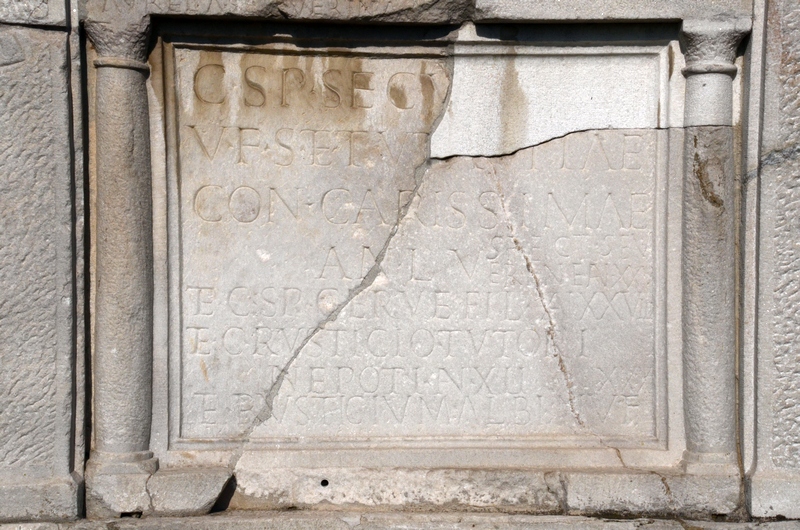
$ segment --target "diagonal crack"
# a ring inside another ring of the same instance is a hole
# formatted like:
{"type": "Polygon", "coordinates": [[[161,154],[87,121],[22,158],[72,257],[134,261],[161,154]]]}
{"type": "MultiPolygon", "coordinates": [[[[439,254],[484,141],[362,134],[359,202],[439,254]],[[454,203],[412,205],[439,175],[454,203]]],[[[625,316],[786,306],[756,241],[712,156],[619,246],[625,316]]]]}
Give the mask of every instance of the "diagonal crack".
{"type": "Polygon", "coordinates": [[[533,262],[525,252],[521,243],[516,234],[516,230],[506,203],[504,190],[493,165],[490,161],[488,172],[497,189],[506,222],[516,249],[524,259],[527,270],[533,278],[536,291],[543,310],[548,319],[547,335],[553,348],[554,354],[557,360],[559,369],[563,377],[567,392],[570,411],[580,427],[587,429],[586,425],[576,407],[576,401],[573,389],[574,383],[570,375],[562,352],[556,341],[555,330],[555,321],[546,301],[541,282],[533,266],[533,262]]]}
{"type": "MultiPolygon", "coordinates": [[[[496,187],[507,225],[516,249],[524,259],[526,268],[533,279],[535,288],[542,308],[548,320],[546,332],[552,346],[567,392],[570,411],[578,425],[595,438],[602,447],[613,451],[623,468],[628,469],[628,466],[624,460],[620,449],[611,445],[600,435],[591,430],[586,424],[577,409],[575,396],[573,390],[574,384],[566,363],[565,357],[556,340],[556,326],[554,317],[546,302],[543,285],[533,266],[533,262],[524,250],[521,242],[516,233],[516,229],[506,203],[505,193],[501,182],[497,175],[494,165],[489,158],[489,168],[479,168],[485,170],[490,177],[496,187]]],[[[652,473],[659,476],[667,494],[671,499],[671,490],[665,477],[653,471],[652,473]]]]}
{"type": "Polygon", "coordinates": [[[329,324],[335,321],[344,309],[361,293],[372,285],[382,270],[381,265],[396,234],[411,208],[412,203],[417,196],[424,181],[424,175],[430,166],[430,161],[416,168],[417,174],[415,180],[415,186],[408,199],[399,210],[397,220],[391,229],[382,248],[375,258],[375,262],[359,284],[350,290],[345,300],[343,301],[305,337],[281,369],[276,378],[265,395],[265,404],[245,431],[242,436],[239,446],[233,455],[231,469],[235,468],[244,451],[244,446],[249,442],[254,430],[272,417],[274,402],[291,367],[308,343],[329,324]]]}
{"type": "MultiPolygon", "coordinates": [[[[556,341],[556,327],[555,320],[551,311],[547,304],[542,283],[533,266],[533,262],[524,250],[521,242],[516,233],[516,229],[506,203],[505,193],[501,182],[490,159],[487,171],[496,187],[507,225],[516,249],[524,259],[526,268],[533,279],[535,288],[542,308],[548,320],[546,332],[552,346],[567,392],[570,411],[578,424],[599,442],[604,448],[612,450],[623,468],[629,469],[619,448],[611,445],[598,434],[589,429],[576,407],[576,401],[573,389],[574,384],[566,363],[564,355],[556,341]]],[[[665,477],[653,471],[652,473],[659,476],[667,494],[671,499],[671,490],[665,477]]]]}
{"type": "MultiPolygon", "coordinates": [[[[427,155],[424,162],[415,167],[414,172],[415,186],[407,200],[398,211],[397,221],[391,229],[383,246],[375,258],[375,262],[358,286],[350,290],[345,300],[341,303],[321,322],[305,338],[282,368],[278,375],[266,394],[264,406],[244,432],[236,449],[231,456],[229,467],[234,472],[255,429],[272,417],[274,401],[289,370],[306,345],[328,324],[334,322],[355,297],[373,284],[378,275],[382,270],[382,263],[392,242],[418,194],[433,160],[430,155],[430,144],[431,138],[444,116],[444,111],[447,107],[452,89],[452,82],[448,82],[447,91],[442,107],[442,111],[432,125],[431,132],[428,136],[427,155]]],[[[453,75],[451,62],[447,78],[452,81],[453,75]]],[[[285,12],[281,11],[282,15],[286,16],[285,12]]]]}

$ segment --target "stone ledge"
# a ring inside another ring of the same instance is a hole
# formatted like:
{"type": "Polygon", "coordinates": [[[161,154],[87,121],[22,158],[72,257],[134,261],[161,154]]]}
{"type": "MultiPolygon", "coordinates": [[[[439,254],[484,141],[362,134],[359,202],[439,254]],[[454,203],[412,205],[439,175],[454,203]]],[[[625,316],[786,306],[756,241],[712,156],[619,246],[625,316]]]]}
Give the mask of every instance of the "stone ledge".
{"type": "Polygon", "coordinates": [[[145,530],[221,530],[231,528],[239,530],[313,530],[317,529],[336,530],[387,530],[391,529],[418,530],[434,529],[473,530],[507,529],[512,530],[540,529],[557,530],[584,529],[633,530],[637,529],[658,530],[753,530],[757,529],[776,530],[800,530],[800,522],[767,522],[721,523],[680,520],[639,519],[631,520],[618,520],[578,517],[513,515],[493,514],[389,513],[292,511],[288,512],[271,512],[227,513],[202,517],[122,519],[92,522],[85,521],[61,524],[49,523],[32,523],[0,525],[0,530],[145,530]]]}

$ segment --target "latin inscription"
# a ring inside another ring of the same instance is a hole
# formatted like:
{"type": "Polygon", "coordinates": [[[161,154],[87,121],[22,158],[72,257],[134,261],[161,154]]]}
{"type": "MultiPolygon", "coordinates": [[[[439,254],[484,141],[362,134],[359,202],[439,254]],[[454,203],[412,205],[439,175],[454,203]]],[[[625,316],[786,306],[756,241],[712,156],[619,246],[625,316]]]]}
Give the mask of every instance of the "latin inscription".
{"type": "MultiPolygon", "coordinates": [[[[655,436],[654,266],[655,134],[617,131],[579,134],[503,159],[460,159],[436,164],[428,173],[387,252],[375,283],[350,301],[338,317],[313,336],[291,368],[273,404],[273,416],[255,434],[268,439],[294,438],[312,430],[319,437],[466,436],[500,435],[513,437],[616,436],[644,440],[655,436]]],[[[246,425],[260,409],[263,397],[248,394],[238,418],[246,425]]],[[[334,269],[341,275],[357,264],[337,261],[334,269]]],[[[276,346],[290,349],[281,331],[276,346]]],[[[261,351],[270,356],[269,338],[261,351]]]]}
{"type": "Polygon", "coordinates": [[[181,435],[190,438],[223,438],[238,435],[244,425],[229,420],[229,406],[242,400],[234,395],[251,395],[254,405],[273,375],[269,367],[284,364],[311,332],[346,299],[372,267],[415,188],[415,169],[425,161],[429,133],[443,106],[449,81],[441,60],[294,55],[186,50],[175,49],[178,147],[180,170],[181,289],[182,345],[181,435]],[[217,404],[223,419],[208,429],[209,409],[217,404]]]}
{"type": "Polygon", "coordinates": [[[180,178],[181,304],[181,438],[189,440],[237,439],[270,406],[273,415],[252,433],[253,439],[280,441],[302,438],[345,439],[507,436],[511,437],[612,436],[647,441],[655,436],[656,397],[655,292],[656,134],[644,131],[580,133],[499,159],[456,159],[434,163],[422,176],[414,173],[426,159],[428,136],[443,106],[449,80],[438,60],[261,54],[176,49],[180,178]],[[279,378],[282,384],[273,398],[267,394],[279,378]]]}

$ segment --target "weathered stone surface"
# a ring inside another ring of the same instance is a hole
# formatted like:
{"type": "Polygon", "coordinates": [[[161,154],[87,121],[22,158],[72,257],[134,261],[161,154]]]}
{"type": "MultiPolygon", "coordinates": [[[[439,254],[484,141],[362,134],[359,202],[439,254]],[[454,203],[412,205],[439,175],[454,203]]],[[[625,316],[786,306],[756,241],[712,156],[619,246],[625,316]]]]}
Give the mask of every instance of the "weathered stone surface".
{"type": "MultiPolygon", "coordinates": [[[[486,37],[485,29],[466,26],[452,48],[444,38],[415,45],[374,42],[353,28],[353,41],[267,30],[226,39],[223,29],[192,37],[190,25],[165,23],[150,64],[156,69],[151,92],[156,174],[156,256],[151,260],[146,142],[143,61],[150,8],[140,3],[129,17],[119,7],[93,15],[85,26],[98,51],[98,181],[115,184],[98,202],[98,256],[116,269],[101,313],[119,315],[98,341],[95,384],[105,396],[96,407],[97,451],[150,461],[149,448],[175,473],[127,474],[114,462],[88,486],[90,511],[96,515],[205,511],[221,485],[214,480],[175,490],[186,465],[227,465],[238,485],[231,506],[245,509],[333,506],[490,509],[544,513],[732,514],[742,502],[734,449],[734,221],[732,80],[737,39],[703,24],[701,44],[684,37],[684,47],[701,75],[685,85],[681,51],[673,35],[644,41],[575,39],[563,47],[486,37]],[[154,440],[149,444],[150,362],[150,261],[156,261],[156,314],[170,317],[156,328],[154,440]],[[719,131],[677,130],[699,112],[704,94],[721,120],[719,131]],[[700,201],[726,213],[725,219],[697,216],[684,208],[700,201]],[[99,244],[124,233],[131,236],[103,254],[99,244]],[[134,215],[114,217],[111,203],[134,215]],[[684,91],[695,105],[683,112],[684,91]],[[119,339],[133,354],[111,346],[119,339]]],[[[333,18],[332,5],[254,6],[209,4],[197,13],[294,19],[333,18]]],[[[391,21],[396,14],[358,17],[352,20],[391,21]]],[[[187,7],[169,4],[164,13],[186,12],[187,7]]],[[[422,20],[400,7],[404,22],[422,20]]]]}
{"type": "Polygon", "coordinates": [[[763,134],[757,159],[751,162],[757,168],[749,175],[761,188],[759,219],[760,225],[758,267],[758,322],[753,326],[757,337],[756,357],[756,456],[755,469],[750,479],[750,505],[753,515],[765,517],[800,517],[800,431],[797,420],[800,415],[797,353],[800,337],[797,331],[800,324],[800,285],[797,220],[799,216],[797,178],[800,167],[798,156],[800,105],[798,59],[800,55],[800,33],[797,23],[800,18],[800,11],[793,2],[770,1],[766,31],[765,69],[763,105],[763,134]]]}
{"type": "Polygon", "coordinates": [[[738,475],[707,477],[688,476],[656,471],[645,474],[620,473],[603,475],[574,473],[567,475],[566,502],[570,513],[611,513],[659,515],[668,514],[679,514],[685,516],[699,516],[731,514],[741,507],[741,484],[738,475]]]}
{"type": "Polygon", "coordinates": [[[800,163],[797,158],[797,147],[800,142],[800,132],[797,121],[800,117],[800,74],[797,70],[797,60],[800,56],[800,34],[795,23],[800,17],[800,10],[789,4],[775,2],[779,7],[781,40],[773,44],[781,48],[780,79],[783,86],[780,100],[781,118],[779,123],[784,145],[781,151],[767,154],[765,169],[771,180],[775,181],[774,210],[775,220],[774,233],[775,257],[774,271],[775,281],[773,290],[775,299],[775,385],[772,409],[774,420],[772,432],[772,459],[778,467],[800,470],[800,425],[797,421],[800,406],[800,366],[796,361],[796,354],[800,341],[798,326],[800,319],[800,257],[797,246],[798,238],[796,227],[800,214],[798,203],[800,197],[796,177],[800,163]]]}
{"type": "Polygon", "coordinates": [[[147,483],[151,475],[146,473],[93,473],[91,471],[87,473],[86,495],[86,512],[88,517],[93,519],[116,518],[124,514],[129,515],[151,514],[152,510],[151,500],[147,490],[147,483]]]}
{"type": "MultiPolygon", "coordinates": [[[[385,23],[457,24],[467,19],[473,8],[473,0],[403,0],[387,2],[368,0],[145,0],[139,4],[149,14],[251,17],[270,20],[323,21],[343,21],[385,23]]],[[[89,19],[104,20],[109,12],[126,10],[131,7],[122,0],[89,0],[87,12],[89,19]]]]}
{"type": "Polygon", "coordinates": [[[715,0],[703,2],[695,2],[691,0],[678,0],[665,3],[658,0],[615,0],[609,1],[563,0],[556,2],[518,2],[514,0],[476,0],[475,21],[492,21],[505,20],[526,21],[545,20],[549,21],[568,20],[663,20],[693,18],[721,18],[735,16],[751,16],[752,0],[715,0]]]}
{"type": "Polygon", "coordinates": [[[495,436],[525,439],[578,438],[603,448],[607,437],[638,445],[663,443],[666,387],[665,310],[668,260],[663,248],[667,235],[665,134],[642,129],[577,134],[501,159],[458,159],[433,164],[425,173],[413,174],[424,159],[426,135],[440,111],[449,76],[438,59],[368,59],[244,54],[175,47],[176,129],[180,189],[171,228],[181,237],[180,255],[173,255],[173,274],[181,273],[181,356],[180,404],[181,442],[244,439],[284,443],[299,439],[366,441],[392,437],[461,440],[495,436]],[[332,396],[342,401],[334,410],[332,396]]]}
{"type": "Polygon", "coordinates": [[[96,100],[94,107],[94,165],[95,215],[93,248],[94,262],[92,397],[93,442],[87,468],[87,516],[94,518],[149,511],[150,499],[146,487],[147,480],[158,468],[158,462],[149,450],[152,412],[153,274],[150,139],[146,82],[149,69],[146,63],[149,22],[139,1],[110,19],[87,21],[84,26],[98,56],[93,62],[96,100]]]}
{"type": "MultiPolygon", "coordinates": [[[[157,256],[170,266],[156,283],[173,289],[160,299],[171,315],[170,335],[155,337],[169,349],[156,355],[157,389],[156,410],[170,410],[155,430],[157,457],[177,468],[198,458],[210,465],[230,464],[238,484],[232,507],[253,509],[319,505],[501,507],[540,513],[564,511],[566,493],[554,469],[592,469],[601,477],[609,470],[675,468],[683,450],[680,384],[680,335],[666,323],[680,314],[680,189],[682,133],[663,130],[683,87],[668,69],[676,44],[590,51],[582,47],[555,54],[566,75],[575,77],[597,59],[610,68],[618,62],[635,83],[626,90],[624,102],[608,106],[607,129],[570,133],[571,128],[550,129],[535,147],[525,147],[532,138],[516,138],[523,149],[503,157],[458,157],[427,162],[429,133],[457,114],[443,107],[452,84],[451,104],[459,87],[438,47],[356,46],[348,52],[283,43],[235,48],[185,44],[175,37],[154,60],[153,97],[153,124],[165,124],[164,148],[155,143],[155,165],[168,168],[155,187],[166,202],[156,208],[157,256]],[[635,129],[614,128],[639,114],[650,116],[635,129]]],[[[681,503],[630,497],[626,510],[681,513],[681,503]]],[[[601,512],[602,506],[589,500],[575,509],[587,513],[601,512]]],[[[647,489],[654,477],[645,472],[631,480],[647,489]]],[[[719,513],[729,513],[728,494],[720,494],[719,513]]],[[[525,120],[535,113],[535,106],[516,108],[525,120]]],[[[495,46],[493,53],[512,53],[509,47],[495,46]]],[[[499,147],[484,138],[491,155],[499,147]]]]}
{"type": "Polygon", "coordinates": [[[239,440],[261,416],[273,414],[272,401],[286,374],[281,372],[326,322],[335,318],[349,299],[375,280],[378,270],[372,270],[416,187],[415,168],[423,162],[429,132],[447,92],[448,73],[439,59],[316,57],[176,49],[176,76],[181,194],[180,211],[173,228],[181,227],[181,254],[172,258],[181,272],[181,352],[174,353],[181,366],[181,403],[173,403],[181,420],[181,440],[239,440]]]}
{"type": "Polygon", "coordinates": [[[0,115],[4,125],[0,131],[0,164],[4,176],[0,186],[3,226],[0,237],[0,425],[0,520],[69,518],[78,514],[77,483],[72,472],[73,416],[73,369],[75,314],[73,256],[70,154],[70,100],[68,96],[66,35],[62,32],[0,26],[0,115]]]}
{"type": "Polygon", "coordinates": [[[682,125],[680,98],[671,101],[670,94],[682,95],[683,80],[674,64],[678,50],[659,44],[652,46],[586,46],[581,48],[534,45],[539,32],[518,30],[513,44],[477,34],[475,26],[467,24],[460,30],[455,46],[453,87],[446,112],[431,141],[431,157],[442,158],[459,155],[492,156],[507,154],[575,131],[605,129],[663,128],[682,125]]]}
{"type": "Polygon", "coordinates": [[[0,0],[0,23],[14,23],[44,25],[61,26],[66,26],[66,17],[65,10],[66,2],[58,0],[0,0]]]}
{"type": "MultiPolygon", "coordinates": [[[[249,17],[277,20],[314,20],[349,21],[380,23],[424,23],[457,24],[469,19],[482,22],[509,21],[573,21],[577,20],[598,21],[626,21],[679,20],[687,18],[709,18],[751,16],[752,0],[717,0],[699,3],[688,0],[679,0],[665,4],[656,0],[636,1],[625,0],[603,1],[574,0],[554,2],[516,2],[509,0],[405,0],[386,1],[366,0],[145,0],[141,4],[147,12],[152,14],[249,17]]],[[[87,12],[90,19],[103,18],[105,12],[132,7],[122,0],[89,0],[87,12]]]]}
{"type": "MultiPolygon", "coordinates": [[[[459,158],[431,165],[380,262],[375,280],[355,296],[300,349],[275,395],[271,416],[252,432],[251,439],[285,440],[317,438],[355,441],[392,438],[479,443],[500,436],[507,440],[547,441],[570,445],[576,439],[602,446],[606,439],[637,446],[663,443],[665,411],[657,396],[665,394],[664,299],[655,293],[664,292],[666,256],[653,242],[653,234],[665,232],[664,202],[657,192],[665,175],[657,168],[658,134],[652,131],[634,130],[578,134],[501,159],[459,158]]],[[[345,275],[358,264],[362,254],[336,243],[338,262],[328,260],[318,274],[345,275]]]]}
{"type": "Polygon", "coordinates": [[[277,509],[289,506],[308,507],[324,504],[336,506],[390,507],[434,510],[454,506],[470,507],[477,510],[501,506],[507,511],[531,513],[556,513],[561,510],[564,494],[558,473],[528,471],[433,469],[394,469],[388,474],[383,470],[363,469],[309,468],[283,469],[264,466],[257,456],[246,454],[237,468],[237,493],[231,503],[231,509],[277,509]]]}
{"type": "Polygon", "coordinates": [[[625,520],[579,517],[490,514],[448,513],[404,513],[400,514],[347,511],[294,511],[290,512],[259,512],[243,514],[219,514],[205,517],[128,519],[92,522],[23,524],[0,525],[0,530],[145,530],[226,530],[230,528],[245,530],[330,530],[497,530],[501,529],[518,530],[638,530],[797,530],[800,526],[799,522],[713,522],[690,520],[639,519],[625,520]]]}

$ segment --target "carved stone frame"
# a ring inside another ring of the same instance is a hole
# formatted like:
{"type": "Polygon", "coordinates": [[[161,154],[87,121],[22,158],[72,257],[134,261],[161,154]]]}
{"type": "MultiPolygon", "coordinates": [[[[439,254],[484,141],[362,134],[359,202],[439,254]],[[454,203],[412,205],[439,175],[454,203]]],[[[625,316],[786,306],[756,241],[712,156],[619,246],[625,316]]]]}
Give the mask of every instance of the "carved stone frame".
{"type": "MultiPolygon", "coordinates": [[[[182,514],[207,512],[229,475],[225,470],[158,471],[158,462],[151,451],[153,339],[153,240],[148,100],[146,88],[150,15],[124,15],[120,20],[86,21],[85,28],[96,50],[96,131],[97,225],[94,360],[94,444],[87,470],[87,508],[89,517],[118,516],[125,513],[182,514]],[[187,482],[187,473],[205,485],[195,491],[177,486],[187,482]]],[[[728,513],[738,507],[741,479],[737,456],[735,373],[737,323],[735,319],[736,233],[734,137],[732,99],[736,52],[739,43],[749,30],[749,21],[685,20],[682,33],[686,62],[683,228],[683,350],[686,445],[682,470],[669,478],[669,501],[658,507],[632,499],[621,509],[682,513],[728,513]]],[[[665,484],[668,479],[647,473],[616,474],[616,481],[665,484]]],[[[569,489],[562,491],[562,509],[572,512],[569,489]]],[[[602,505],[577,511],[603,511],[602,505]]]]}

